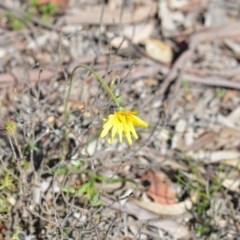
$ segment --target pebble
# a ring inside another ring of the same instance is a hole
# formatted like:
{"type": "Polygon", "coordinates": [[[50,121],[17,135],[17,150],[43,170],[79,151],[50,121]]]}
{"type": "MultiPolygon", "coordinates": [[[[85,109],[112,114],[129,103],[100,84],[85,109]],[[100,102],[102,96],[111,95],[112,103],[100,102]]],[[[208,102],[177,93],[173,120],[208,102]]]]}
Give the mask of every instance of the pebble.
{"type": "Polygon", "coordinates": [[[86,215],[80,214],[82,213],[74,212],[73,215],[73,217],[77,219],[81,222],[84,223],[87,219],[86,215]]]}
{"type": "Polygon", "coordinates": [[[0,49],[0,58],[4,58],[2,57],[6,56],[7,53],[5,49],[1,48],[0,49]]]}
{"type": "Polygon", "coordinates": [[[176,131],[179,133],[183,133],[185,131],[187,124],[186,120],[185,119],[181,119],[177,122],[176,127],[176,131]]]}
{"type": "Polygon", "coordinates": [[[239,122],[240,118],[240,108],[239,106],[228,115],[227,119],[233,123],[234,124],[238,125],[239,127],[240,123],[240,120],[239,122]]]}
{"type": "Polygon", "coordinates": [[[186,132],[185,137],[184,135],[185,140],[185,144],[188,146],[192,144],[193,144],[194,140],[194,131],[192,127],[189,127],[186,132]]]}

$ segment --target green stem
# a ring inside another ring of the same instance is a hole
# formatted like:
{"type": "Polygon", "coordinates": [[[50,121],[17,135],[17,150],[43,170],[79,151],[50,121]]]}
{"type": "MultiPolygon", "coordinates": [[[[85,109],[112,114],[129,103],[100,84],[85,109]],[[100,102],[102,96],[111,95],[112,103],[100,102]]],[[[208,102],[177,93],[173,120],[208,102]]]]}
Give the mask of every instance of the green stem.
{"type": "Polygon", "coordinates": [[[117,109],[120,109],[121,107],[118,99],[114,94],[113,92],[109,87],[103,78],[95,71],[90,67],[86,65],[82,64],[80,65],[79,65],[74,68],[70,77],[70,81],[68,90],[65,102],[64,109],[64,122],[65,126],[66,126],[69,115],[68,112],[68,105],[70,97],[70,95],[72,87],[73,77],[75,73],[78,68],[83,68],[87,70],[93,74],[97,80],[102,86],[106,91],[112,99],[116,105],[117,109]]]}

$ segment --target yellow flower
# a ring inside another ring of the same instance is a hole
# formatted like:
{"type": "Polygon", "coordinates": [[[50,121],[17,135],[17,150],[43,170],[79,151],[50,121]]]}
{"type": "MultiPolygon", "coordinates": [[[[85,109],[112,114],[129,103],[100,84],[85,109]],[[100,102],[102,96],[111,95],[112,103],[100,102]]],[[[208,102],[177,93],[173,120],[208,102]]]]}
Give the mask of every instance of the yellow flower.
{"type": "Polygon", "coordinates": [[[113,143],[112,142],[117,132],[119,137],[119,141],[122,142],[122,138],[123,134],[125,135],[129,145],[133,144],[132,143],[132,139],[131,134],[136,138],[134,139],[138,139],[138,136],[133,125],[143,127],[148,127],[148,123],[147,123],[135,115],[138,113],[135,111],[123,110],[119,110],[109,115],[107,119],[104,119],[105,123],[103,126],[103,129],[100,135],[102,138],[106,136],[109,132],[111,129],[111,135],[109,138],[109,143],[113,143]]]}

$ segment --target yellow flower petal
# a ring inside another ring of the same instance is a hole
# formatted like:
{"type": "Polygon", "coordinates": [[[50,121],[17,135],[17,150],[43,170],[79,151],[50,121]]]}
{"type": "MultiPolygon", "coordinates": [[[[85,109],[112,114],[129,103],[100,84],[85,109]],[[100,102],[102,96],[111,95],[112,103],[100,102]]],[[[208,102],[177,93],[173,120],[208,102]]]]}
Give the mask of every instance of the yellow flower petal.
{"type": "Polygon", "coordinates": [[[103,129],[100,135],[100,137],[105,137],[113,126],[114,124],[114,122],[110,117],[108,121],[105,121],[107,122],[103,125],[103,129]]]}
{"type": "Polygon", "coordinates": [[[123,128],[123,124],[122,123],[118,123],[118,130],[119,140],[120,144],[122,142],[123,128]]]}
{"type": "Polygon", "coordinates": [[[108,140],[109,143],[113,143],[112,142],[115,137],[117,133],[120,141],[118,142],[122,142],[123,134],[126,138],[129,145],[133,144],[132,143],[132,134],[135,139],[139,139],[136,131],[133,125],[143,127],[148,127],[148,123],[147,123],[138,117],[136,116],[137,112],[138,111],[121,110],[113,113],[109,115],[107,119],[104,119],[105,123],[103,126],[102,133],[101,131],[100,137],[106,137],[111,130],[110,136],[108,140]]]}
{"type": "Polygon", "coordinates": [[[118,115],[114,116],[114,123],[112,129],[111,135],[111,139],[114,139],[115,136],[118,131],[118,124],[119,124],[118,120],[118,116],[116,116],[118,115]]]}
{"type": "Polygon", "coordinates": [[[144,127],[148,127],[148,123],[147,123],[138,117],[133,115],[132,117],[132,121],[134,125],[144,127]]]}
{"type": "Polygon", "coordinates": [[[126,134],[125,132],[125,135],[127,139],[129,145],[133,144],[132,143],[132,139],[130,133],[131,132],[127,132],[126,134]]]}
{"type": "Polygon", "coordinates": [[[136,132],[132,122],[129,123],[130,131],[132,133],[136,140],[137,138],[138,140],[138,136],[136,132]]]}

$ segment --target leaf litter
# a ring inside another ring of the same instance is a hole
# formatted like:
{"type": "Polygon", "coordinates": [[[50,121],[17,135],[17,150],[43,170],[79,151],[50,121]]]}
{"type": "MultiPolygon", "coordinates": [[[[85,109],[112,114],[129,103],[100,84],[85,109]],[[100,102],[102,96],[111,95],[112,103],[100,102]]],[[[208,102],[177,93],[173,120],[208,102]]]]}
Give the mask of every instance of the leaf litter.
{"type": "Polygon", "coordinates": [[[238,1],[168,1],[150,1],[148,5],[143,1],[107,1],[104,5],[98,1],[40,1],[37,5],[20,1],[5,0],[0,3],[0,104],[1,125],[0,152],[0,239],[217,239],[236,239],[240,230],[239,213],[239,102],[239,40],[238,1]],[[139,109],[140,114],[149,124],[149,129],[139,130],[139,139],[130,147],[125,143],[114,142],[110,145],[100,138],[102,119],[115,109],[93,77],[83,70],[79,70],[75,76],[69,104],[70,112],[67,126],[64,125],[64,104],[70,72],[77,64],[87,64],[103,76],[128,109],[139,109]],[[166,43],[168,48],[167,59],[159,52],[166,43]],[[16,124],[16,128],[6,132],[4,128],[12,122],[16,124]],[[43,17],[42,4],[47,12],[48,18],[43,17]],[[51,11],[50,3],[58,6],[51,11]],[[148,48],[149,41],[156,46],[148,48]],[[26,19],[26,12],[31,16],[26,19]]]}

